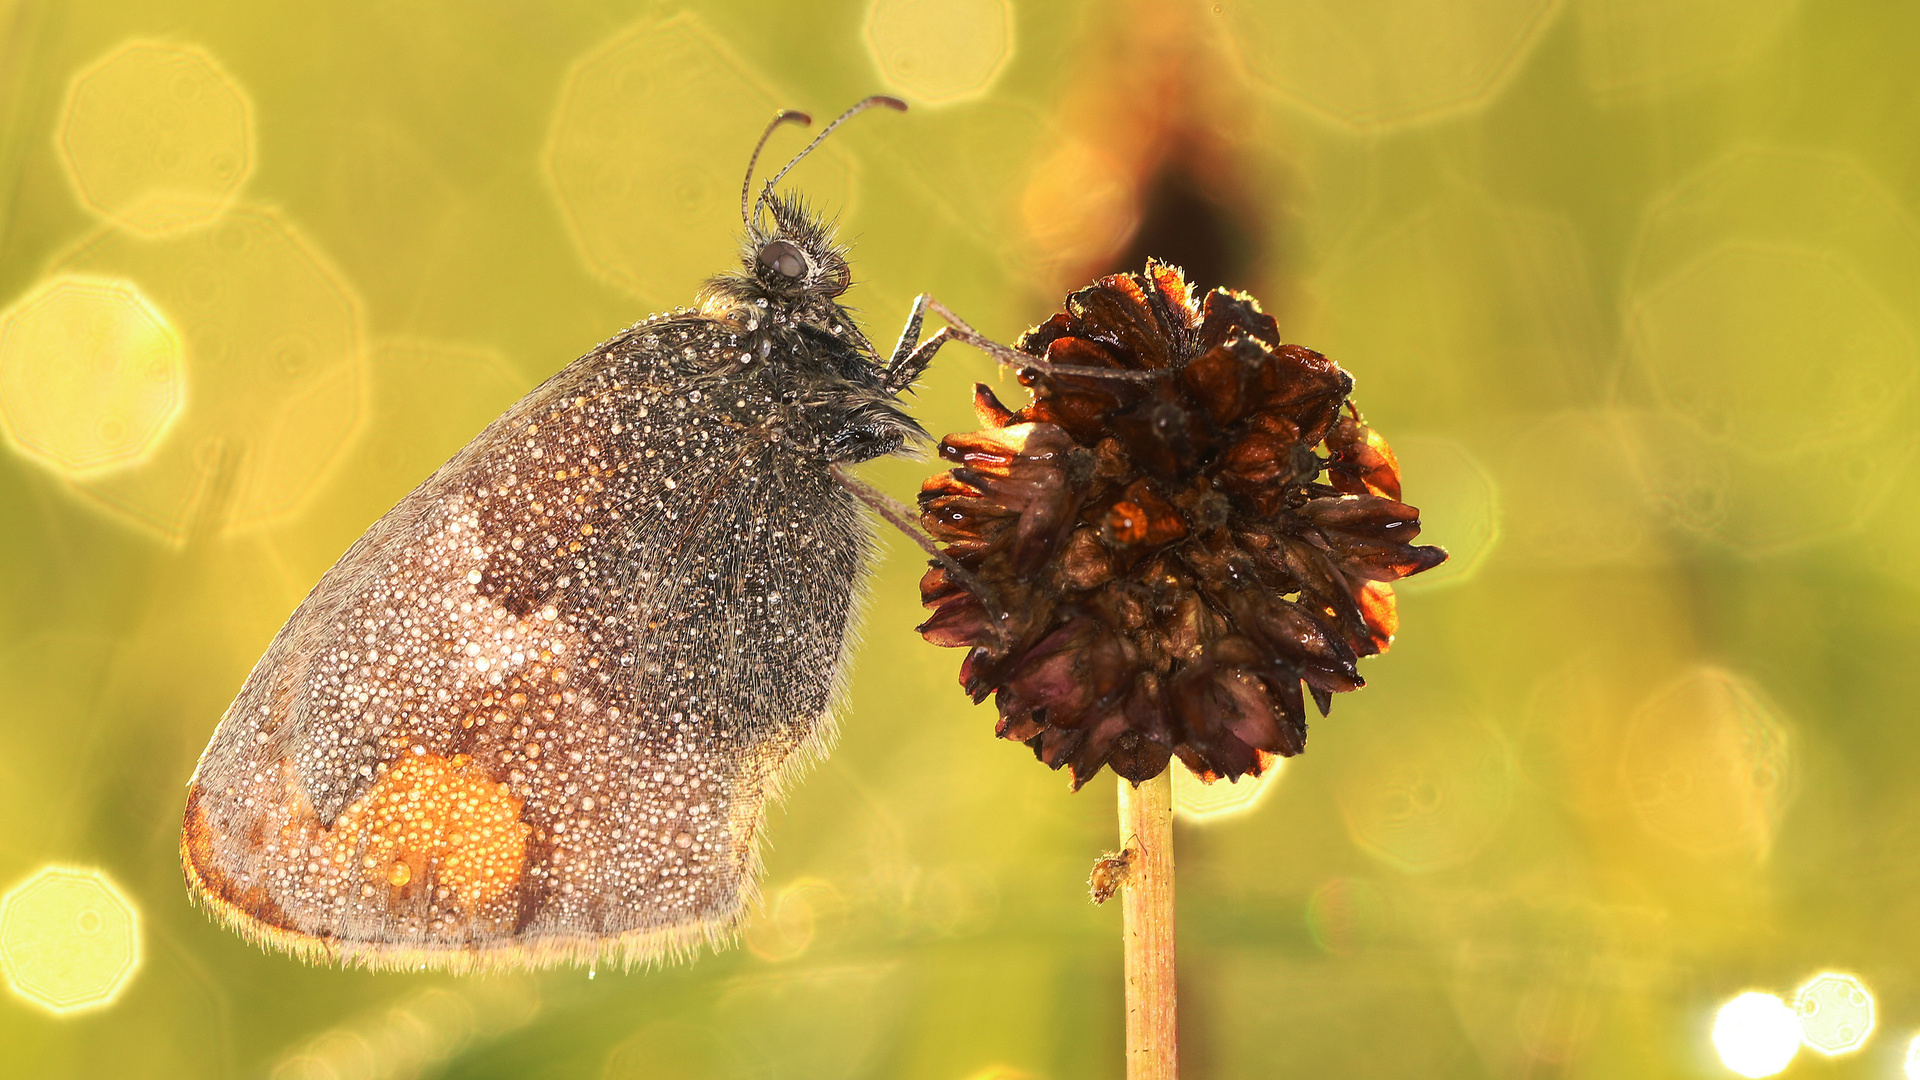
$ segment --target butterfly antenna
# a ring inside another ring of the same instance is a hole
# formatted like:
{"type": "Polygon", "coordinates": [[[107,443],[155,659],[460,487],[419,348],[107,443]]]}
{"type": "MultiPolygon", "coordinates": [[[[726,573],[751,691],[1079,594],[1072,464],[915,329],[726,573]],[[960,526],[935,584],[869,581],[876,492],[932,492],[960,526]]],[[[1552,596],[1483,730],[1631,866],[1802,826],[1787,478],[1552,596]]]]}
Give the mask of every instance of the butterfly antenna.
{"type": "Polygon", "coordinates": [[[751,231],[752,225],[749,206],[752,179],[760,154],[776,129],[786,123],[792,122],[804,126],[809,126],[813,120],[809,114],[796,110],[781,110],[768,125],[754,148],[742,187],[741,208],[743,221],[751,231]]]}
{"type": "MultiPolygon", "coordinates": [[[[874,106],[883,106],[896,111],[907,111],[908,105],[900,99],[884,95],[874,95],[857,102],[829,124],[782,168],[775,176],[766,182],[759,200],[763,202],[770,197],[776,184],[836,129],[855,116],[874,106]]],[[[745,201],[743,192],[743,213],[745,201]]]]}

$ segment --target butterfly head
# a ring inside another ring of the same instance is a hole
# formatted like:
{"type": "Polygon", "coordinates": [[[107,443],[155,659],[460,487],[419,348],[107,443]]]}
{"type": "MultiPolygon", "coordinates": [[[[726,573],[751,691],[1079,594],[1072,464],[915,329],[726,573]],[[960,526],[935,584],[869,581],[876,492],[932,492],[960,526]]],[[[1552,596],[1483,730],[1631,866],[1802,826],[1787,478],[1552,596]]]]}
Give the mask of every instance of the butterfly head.
{"type": "Polygon", "coordinates": [[[740,270],[710,280],[699,303],[704,313],[740,326],[750,338],[745,363],[802,354],[830,357],[829,367],[837,375],[869,383],[878,378],[878,361],[873,348],[837,300],[852,284],[847,248],[836,243],[833,224],[811,208],[799,193],[778,191],[778,185],[794,167],[845,121],[876,105],[904,111],[906,104],[888,96],[871,96],[840,115],[755,192],[754,173],[760,153],[775,130],[787,123],[810,124],[807,114],[791,110],[780,112],[766,129],[752,155],[740,198],[744,238],[740,270]]]}
{"type": "Polygon", "coordinates": [[[748,222],[746,250],[743,260],[745,273],[769,297],[792,301],[813,298],[830,300],[843,294],[851,284],[847,249],[836,244],[832,225],[811,210],[799,194],[779,195],[769,192],[760,201],[766,212],[748,222]]]}

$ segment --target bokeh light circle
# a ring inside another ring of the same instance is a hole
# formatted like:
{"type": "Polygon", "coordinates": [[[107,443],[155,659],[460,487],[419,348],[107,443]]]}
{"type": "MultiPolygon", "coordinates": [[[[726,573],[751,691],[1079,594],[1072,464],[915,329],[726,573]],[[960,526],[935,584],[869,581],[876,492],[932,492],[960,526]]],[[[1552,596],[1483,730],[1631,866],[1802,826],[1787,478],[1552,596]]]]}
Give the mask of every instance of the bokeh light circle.
{"type": "Polygon", "coordinates": [[[1241,776],[1236,781],[1218,780],[1210,783],[1203,781],[1184,767],[1170,766],[1173,776],[1173,805],[1175,813],[1181,820],[1191,822],[1214,820],[1241,815],[1252,811],[1276,784],[1285,766],[1285,760],[1275,757],[1270,760],[1260,776],[1241,776]]]}
{"type": "Polygon", "coordinates": [[[64,1014],[110,1005],[129,982],[141,960],[138,916],[132,904],[99,870],[47,865],[0,898],[0,968],[14,994],[54,1014],[64,1014]]]}
{"type": "Polygon", "coordinates": [[[1293,3],[1240,3],[1216,6],[1240,50],[1249,77],[1286,99],[1337,122],[1361,128],[1385,128],[1482,107],[1495,98],[1527,56],[1560,5],[1548,0],[1486,0],[1468,5],[1412,0],[1391,3],[1311,0],[1293,3]]]}
{"type": "Polygon", "coordinates": [[[254,167],[252,106],[242,86],[201,48],[173,43],[134,40],[118,48],[73,76],[58,129],[59,156],[82,203],[116,225],[141,235],[156,236],[209,224],[230,207],[254,167]]]}
{"type": "Polygon", "coordinates": [[[1699,668],[1645,700],[1628,721],[1626,750],[1620,761],[1630,803],[1642,827],[1661,841],[1696,856],[1740,855],[1764,860],[1793,793],[1794,757],[1791,730],[1752,681],[1716,668],[1699,668]]]}
{"type": "Polygon", "coordinates": [[[1825,972],[1815,976],[1800,987],[1795,996],[1794,1007],[1801,1026],[1803,1042],[1807,1047],[1827,1056],[1840,1055],[1860,1049],[1872,1034],[1876,1021],[1875,1003],[1871,994],[1857,977],[1839,972],[1825,972]]]}
{"type": "Polygon", "coordinates": [[[320,249],[279,210],[238,204],[209,226],[151,241],[116,229],[98,229],[53,260],[55,274],[136,280],[177,329],[184,346],[185,378],[192,391],[163,439],[130,467],[76,477],[75,493],[171,542],[268,525],[294,515],[304,507],[365,422],[366,361],[360,303],[354,289],[320,249]]]}
{"type": "Polygon", "coordinates": [[[46,280],[0,315],[0,427],[23,454],[68,477],[91,476],[140,462],[155,449],[184,408],[186,384],[185,347],[178,332],[135,284],[128,280],[63,273],[46,280]]]}
{"type": "Polygon", "coordinates": [[[1744,1077],[1757,1078],[1776,1075],[1790,1064],[1801,1044],[1801,1031],[1796,1012],[1777,996],[1763,992],[1751,991],[1739,995],[1721,1007],[1716,1016],[1712,1032],[1712,1041],[1722,1062],[1727,1068],[1744,1077]]]}
{"type": "Polygon", "coordinates": [[[977,97],[985,93],[1005,67],[1013,47],[1013,16],[1009,0],[872,0],[864,24],[863,39],[870,56],[888,85],[917,103],[944,104],[977,97]]]}
{"type": "MultiPolygon", "coordinates": [[[[757,135],[778,109],[795,104],[793,93],[766,86],[756,68],[733,53],[727,42],[694,12],[682,12],[663,20],[645,21],[618,34],[579,58],[565,76],[541,163],[575,247],[590,272],[655,306],[686,305],[708,275],[722,268],[739,229],[740,178],[757,135]]],[[[847,139],[835,137],[810,156],[793,178],[816,208],[845,215],[849,210],[853,166],[847,139]]],[[[796,131],[776,134],[765,154],[772,166],[801,145],[796,131]]]]}

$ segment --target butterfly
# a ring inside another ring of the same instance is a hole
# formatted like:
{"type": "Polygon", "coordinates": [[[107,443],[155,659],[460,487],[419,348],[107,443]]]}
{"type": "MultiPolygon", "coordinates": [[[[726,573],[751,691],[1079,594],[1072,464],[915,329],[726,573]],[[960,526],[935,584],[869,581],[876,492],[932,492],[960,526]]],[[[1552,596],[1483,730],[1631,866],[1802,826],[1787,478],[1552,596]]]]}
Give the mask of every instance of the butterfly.
{"type": "Polygon", "coordinates": [[[473,969],[651,961],[726,941],[756,896],[766,804],[831,742],[861,582],[876,552],[864,502],[896,518],[843,468],[910,449],[928,437],[898,402],[949,334],[919,338],[927,299],[918,300],[897,348],[883,360],[839,301],[851,284],[846,250],[804,199],[775,187],[831,131],[867,107],[905,104],[872,96],[842,114],[751,198],[754,163],[777,127],[807,116],[782,111],[756,145],[741,196],[745,238],[739,270],[712,278],[693,307],[653,316],[598,345],[517,403],[375,523],[323,577],[268,646],[219,724],[189,783],[180,850],[191,894],[244,936],[303,957],[389,968],[473,969]]]}

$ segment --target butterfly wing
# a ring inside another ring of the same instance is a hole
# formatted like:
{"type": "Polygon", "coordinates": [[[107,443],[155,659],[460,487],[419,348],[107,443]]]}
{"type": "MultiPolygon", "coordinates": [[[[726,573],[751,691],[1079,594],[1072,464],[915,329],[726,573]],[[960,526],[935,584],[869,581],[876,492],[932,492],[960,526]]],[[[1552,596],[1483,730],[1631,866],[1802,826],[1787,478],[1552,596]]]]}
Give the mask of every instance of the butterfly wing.
{"type": "Polygon", "coordinates": [[[695,376],[699,361],[729,344],[723,326],[690,319],[642,326],[610,341],[536,389],[380,520],[320,581],[272,642],[220,724],[191,781],[182,839],[183,866],[197,896],[244,932],[293,952],[388,967],[474,967],[652,959],[726,937],[755,893],[764,805],[793,767],[823,750],[844,662],[856,586],[872,550],[868,522],[818,459],[785,437],[788,405],[754,377],[695,376]]]}

